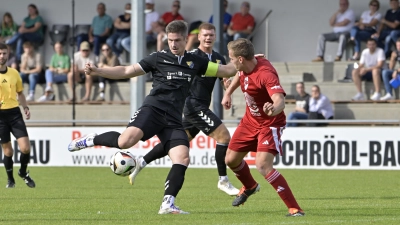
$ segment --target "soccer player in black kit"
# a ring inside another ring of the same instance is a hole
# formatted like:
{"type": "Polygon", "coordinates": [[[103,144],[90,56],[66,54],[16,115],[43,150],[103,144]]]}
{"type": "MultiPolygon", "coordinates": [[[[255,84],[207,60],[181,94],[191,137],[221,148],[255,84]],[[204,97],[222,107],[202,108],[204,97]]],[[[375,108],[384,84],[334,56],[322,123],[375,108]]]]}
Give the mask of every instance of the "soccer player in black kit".
{"type": "Polygon", "coordinates": [[[133,146],[140,140],[144,141],[157,135],[172,161],[172,166],[166,179],[164,195],[159,214],[186,214],[188,213],[175,206],[174,201],[183,184],[186,170],[189,163],[189,144],[188,137],[182,126],[182,113],[185,101],[194,78],[201,75],[227,77],[234,76],[237,71],[233,65],[222,65],[211,62],[206,58],[186,52],[185,48],[188,32],[187,24],[183,21],[172,21],[166,28],[169,50],[154,52],[136,64],[128,66],[120,66],[108,68],[97,68],[91,64],[86,64],[85,74],[114,79],[125,79],[143,75],[151,71],[154,77],[153,88],[140,107],[131,118],[127,127],[122,134],[112,131],[101,134],[90,134],[72,141],[68,147],[68,151],[76,151],[97,145],[123,149],[127,149],[133,146]]]}
{"type": "MultiPolygon", "coordinates": [[[[219,177],[217,187],[229,195],[236,196],[240,191],[232,185],[227,176],[227,167],[225,163],[225,156],[230,139],[230,135],[228,130],[222,122],[209,108],[211,101],[212,92],[217,78],[215,77],[196,76],[191,87],[189,95],[186,99],[183,111],[184,115],[183,122],[183,126],[187,134],[190,141],[201,131],[217,141],[217,145],[215,151],[215,156],[219,177]]],[[[200,42],[199,47],[190,52],[205,58],[212,62],[226,65],[225,57],[212,50],[216,38],[215,31],[215,26],[209,23],[204,23],[199,26],[199,33],[198,38],[200,42]]],[[[144,167],[151,162],[167,155],[162,144],[159,143],[143,157],[137,157],[135,170],[129,176],[131,184],[133,185],[135,178],[144,167]]]]}

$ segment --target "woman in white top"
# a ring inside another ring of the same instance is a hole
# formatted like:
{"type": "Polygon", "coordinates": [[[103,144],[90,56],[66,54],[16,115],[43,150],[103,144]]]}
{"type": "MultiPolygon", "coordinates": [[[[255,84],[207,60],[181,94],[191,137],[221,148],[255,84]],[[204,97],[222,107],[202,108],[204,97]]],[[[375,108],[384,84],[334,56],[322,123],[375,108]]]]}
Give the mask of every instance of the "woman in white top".
{"type": "Polygon", "coordinates": [[[357,61],[360,59],[360,55],[361,41],[365,41],[370,39],[372,34],[376,33],[378,23],[381,18],[381,14],[378,12],[380,5],[379,0],[371,0],[369,4],[369,10],[363,12],[361,16],[359,21],[355,23],[355,25],[350,32],[350,41],[355,43],[354,50],[354,54],[350,60],[357,61]]]}

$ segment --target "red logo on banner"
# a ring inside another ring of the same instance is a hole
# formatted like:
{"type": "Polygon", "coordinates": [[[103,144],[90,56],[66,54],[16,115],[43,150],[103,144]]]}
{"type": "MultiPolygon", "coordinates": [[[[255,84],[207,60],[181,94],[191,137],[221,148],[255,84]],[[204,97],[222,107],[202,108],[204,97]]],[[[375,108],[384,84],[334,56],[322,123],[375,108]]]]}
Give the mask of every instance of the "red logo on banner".
{"type": "Polygon", "coordinates": [[[245,157],[244,159],[250,167],[250,165],[255,165],[256,153],[257,152],[249,152],[245,157]]]}

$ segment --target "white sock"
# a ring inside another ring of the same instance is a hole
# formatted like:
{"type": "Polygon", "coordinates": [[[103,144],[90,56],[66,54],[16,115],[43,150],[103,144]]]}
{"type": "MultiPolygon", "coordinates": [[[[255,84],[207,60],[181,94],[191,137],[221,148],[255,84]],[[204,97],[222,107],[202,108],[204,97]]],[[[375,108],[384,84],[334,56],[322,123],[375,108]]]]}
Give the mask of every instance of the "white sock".
{"type": "Polygon", "coordinates": [[[228,177],[226,176],[219,176],[219,181],[228,181],[228,177]]]}
{"type": "Polygon", "coordinates": [[[163,208],[167,208],[171,207],[174,203],[175,197],[171,195],[165,195],[163,199],[163,201],[161,207],[163,208]]]}
{"type": "Polygon", "coordinates": [[[141,158],[138,158],[139,163],[142,168],[144,168],[147,164],[143,158],[144,157],[139,157],[141,158]]]}
{"type": "Polygon", "coordinates": [[[90,139],[86,139],[86,144],[89,148],[90,147],[94,146],[94,138],[88,138],[90,139]]]}
{"type": "Polygon", "coordinates": [[[104,98],[104,92],[100,92],[99,96],[102,98],[104,98]]]}
{"type": "Polygon", "coordinates": [[[99,88],[102,89],[103,89],[105,85],[104,82],[99,82],[99,88]]]}

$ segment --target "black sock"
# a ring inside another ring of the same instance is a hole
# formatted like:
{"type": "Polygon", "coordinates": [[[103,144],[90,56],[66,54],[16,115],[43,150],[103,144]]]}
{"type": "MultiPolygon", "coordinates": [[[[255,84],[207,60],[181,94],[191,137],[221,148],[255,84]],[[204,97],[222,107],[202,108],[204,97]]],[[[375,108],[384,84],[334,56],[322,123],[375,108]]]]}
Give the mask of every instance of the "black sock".
{"type": "Polygon", "coordinates": [[[188,167],[180,164],[173,164],[167,177],[165,184],[165,189],[164,196],[167,195],[171,195],[175,197],[176,197],[183,185],[184,181],[185,172],[187,168],[188,167]]]}
{"type": "Polygon", "coordinates": [[[226,152],[228,147],[227,145],[217,143],[215,153],[215,157],[217,165],[218,172],[219,176],[226,176],[227,174],[227,170],[226,166],[225,161],[226,152]]]}
{"type": "Polygon", "coordinates": [[[3,163],[4,163],[4,167],[5,167],[8,178],[10,180],[14,181],[13,172],[13,162],[12,157],[4,156],[3,163]]]}
{"type": "Polygon", "coordinates": [[[159,143],[150,151],[144,156],[143,157],[144,161],[148,164],[155,160],[166,156],[167,154],[165,150],[164,151],[164,146],[160,143],[159,143]]]}
{"type": "Polygon", "coordinates": [[[108,132],[95,136],[93,140],[94,145],[106,146],[109,147],[120,148],[118,145],[118,139],[121,134],[117,132],[113,131],[109,131],[111,132],[108,132]]]}
{"type": "Polygon", "coordinates": [[[25,154],[21,152],[20,159],[20,163],[21,165],[20,170],[19,170],[21,175],[25,175],[26,173],[27,166],[30,160],[30,154],[25,154]]]}

